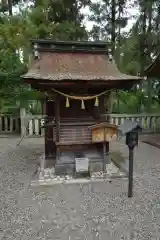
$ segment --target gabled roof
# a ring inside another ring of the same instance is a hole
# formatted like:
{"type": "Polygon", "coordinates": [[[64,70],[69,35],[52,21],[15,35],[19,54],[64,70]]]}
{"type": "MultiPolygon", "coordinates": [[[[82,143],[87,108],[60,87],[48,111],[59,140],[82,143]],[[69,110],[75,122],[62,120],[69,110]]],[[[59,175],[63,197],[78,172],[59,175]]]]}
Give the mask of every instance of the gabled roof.
{"type": "Polygon", "coordinates": [[[140,76],[133,76],[124,74],[119,71],[114,61],[109,59],[108,52],[106,48],[106,43],[102,42],[61,42],[57,42],[49,40],[39,40],[37,41],[33,40],[32,43],[38,43],[37,51],[39,52],[39,58],[34,60],[31,66],[26,74],[21,77],[26,79],[58,81],[65,80],[88,80],[92,81],[96,80],[101,81],[128,80],[141,80],[140,76]]]}

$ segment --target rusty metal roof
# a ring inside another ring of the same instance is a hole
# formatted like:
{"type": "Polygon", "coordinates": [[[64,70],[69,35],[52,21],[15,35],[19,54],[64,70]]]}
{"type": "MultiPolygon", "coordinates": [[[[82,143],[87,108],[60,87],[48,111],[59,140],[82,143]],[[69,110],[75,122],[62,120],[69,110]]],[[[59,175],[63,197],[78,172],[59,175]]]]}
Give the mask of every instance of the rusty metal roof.
{"type": "Polygon", "coordinates": [[[142,78],[135,76],[127,75],[120,72],[115,64],[114,60],[110,61],[106,54],[99,53],[81,52],[40,52],[40,58],[35,60],[34,61],[26,74],[21,77],[26,79],[49,80],[53,81],[62,80],[100,80],[104,81],[113,80],[141,80],[142,78]]]}

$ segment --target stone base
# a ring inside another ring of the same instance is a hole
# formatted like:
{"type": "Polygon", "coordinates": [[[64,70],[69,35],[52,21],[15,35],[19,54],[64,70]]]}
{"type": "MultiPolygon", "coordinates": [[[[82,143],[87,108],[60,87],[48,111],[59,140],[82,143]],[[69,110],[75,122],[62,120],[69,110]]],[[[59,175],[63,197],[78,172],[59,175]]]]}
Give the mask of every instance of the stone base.
{"type": "Polygon", "coordinates": [[[55,157],[53,160],[53,158],[51,159],[52,158],[47,158],[46,160],[45,158],[44,167],[45,168],[53,168],[54,164],[55,166],[56,161],[55,157]]]}
{"type": "Polygon", "coordinates": [[[55,167],[55,171],[56,175],[64,175],[65,174],[74,175],[75,171],[75,164],[71,163],[67,163],[65,164],[56,164],[55,167]]]}
{"type": "MultiPolygon", "coordinates": [[[[90,159],[89,168],[89,174],[86,174],[84,177],[84,174],[76,174],[75,165],[75,163],[59,163],[54,165],[55,160],[53,159],[48,159],[46,160],[44,156],[41,156],[40,163],[40,172],[39,170],[40,178],[45,178],[43,177],[51,178],[55,178],[58,176],[72,176],[72,178],[75,178],[76,176],[84,178],[85,177],[92,177],[92,176],[97,178],[102,177],[104,177],[103,168],[103,160],[101,159],[93,160],[92,158],[92,162],[90,159]]],[[[119,168],[115,166],[116,165],[112,162],[108,163],[110,164],[106,164],[106,168],[107,174],[108,176],[112,175],[116,175],[120,173],[119,168]]]]}
{"type": "MultiPolygon", "coordinates": [[[[61,164],[56,164],[55,167],[55,173],[58,175],[65,174],[69,174],[74,175],[76,172],[75,167],[75,163],[63,163],[61,164]]],[[[99,161],[95,162],[90,162],[89,165],[89,171],[90,173],[94,172],[98,172],[103,171],[103,163],[102,161],[99,161]]]]}
{"type": "MultiPolygon", "coordinates": [[[[90,181],[105,180],[109,181],[109,182],[113,181],[110,179],[115,178],[119,178],[123,177],[124,178],[126,177],[124,173],[120,172],[118,168],[112,163],[106,165],[107,172],[105,173],[102,171],[96,172],[92,172],[90,176],[91,177],[87,177],[81,176],[81,178],[76,178],[72,173],[70,174],[57,174],[55,170],[55,168],[51,168],[41,169],[41,170],[38,177],[38,181],[34,181],[32,185],[52,185],[60,183],[89,183],[90,181]]],[[[97,171],[97,168],[96,169],[97,171]]]]}

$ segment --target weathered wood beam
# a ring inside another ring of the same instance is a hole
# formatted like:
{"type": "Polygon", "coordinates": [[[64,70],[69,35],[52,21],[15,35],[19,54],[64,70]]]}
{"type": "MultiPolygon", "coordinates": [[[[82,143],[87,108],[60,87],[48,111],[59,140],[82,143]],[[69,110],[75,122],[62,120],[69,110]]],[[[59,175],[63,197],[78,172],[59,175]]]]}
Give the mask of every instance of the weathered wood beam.
{"type": "MultiPolygon", "coordinates": [[[[45,130],[45,155],[46,159],[51,158],[55,159],[55,151],[56,153],[55,143],[53,141],[53,127],[46,127],[45,130]]],[[[50,120],[53,119],[55,114],[54,107],[55,109],[54,102],[52,101],[47,101],[47,100],[46,98],[45,107],[45,114],[47,115],[46,120],[46,122],[52,121],[50,120]]]]}
{"type": "Polygon", "coordinates": [[[56,107],[55,119],[56,123],[56,142],[59,142],[60,140],[60,97],[57,93],[56,99],[56,103],[55,101],[56,107]]]}

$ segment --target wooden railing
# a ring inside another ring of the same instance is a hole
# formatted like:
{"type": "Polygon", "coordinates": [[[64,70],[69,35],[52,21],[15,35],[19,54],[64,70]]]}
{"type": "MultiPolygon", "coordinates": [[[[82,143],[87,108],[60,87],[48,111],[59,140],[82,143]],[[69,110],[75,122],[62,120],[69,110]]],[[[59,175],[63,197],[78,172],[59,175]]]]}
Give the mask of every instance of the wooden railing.
{"type": "Polygon", "coordinates": [[[23,129],[25,130],[22,130],[24,134],[25,135],[29,137],[33,137],[33,136],[37,137],[44,136],[44,128],[41,127],[44,125],[45,116],[37,115],[32,115],[34,116],[24,117],[24,126],[21,125],[21,129],[25,128],[23,129]]]}
{"type": "MultiPolygon", "coordinates": [[[[112,123],[118,125],[122,124],[125,120],[129,120],[139,122],[141,125],[144,133],[145,132],[160,132],[160,113],[158,114],[111,114],[110,117],[111,120],[109,121],[112,123]]],[[[107,115],[106,116],[107,118],[107,115]]]]}
{"type": "MultiPolygon", "coordinates": [[[[160,132],[160,114],[142,114],[144,115],[138,114],[112,114],[110,115],[111,123],[118,125],[122,124],[125,120],[138,121],[141,125],[143,129],[143,132],[150,133],[160,132]]],[[[26,118],[26,124],[28,120],[28,124],[24,127],[26,127],[26,136],[30,137],[37,136],[43,136],[44,134],[44,129],[41,128],[42,124],[43,126],[45,116],[30,116],[30,118],[26,118]]],[[[105,115],[107,120],[108,115],[105,115]]]]}
{"type": "Polygon", "coordinates": [[[16,116],[0,114],[0,133],[3,134],[9,133],[13,133],[17,134],[18,132],[20,135],[21,129],[21,125],[20,116],[16,116]]]}
{"type": "MultiPolygon", "coordinates": [[[[39,115],[30,115],[30,116],[23,114],[22,113],[20,118],[19,116],[5,115],[1,114],[0,117],[0,134],[13,133],[13,134],[18,133],[25,136],[30,137],[39,137],[44,136],[44,130],[42,127],[44,123],[45,116],[39,115]]],[[[111,123],[118,125],[122,124],[126,119],[140,122],[141,125],[143,129],[143,132],[151,133],[160,132],[160,113],[158,114],[113,114],[109,115],[111,123]]],[[[107,120],[108,115],[105,115],[107,120]]]]}

